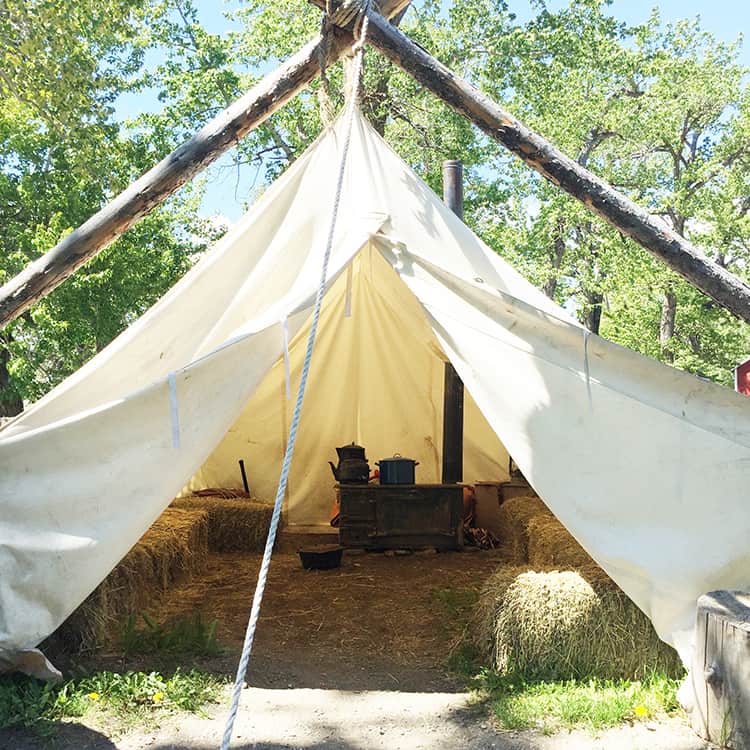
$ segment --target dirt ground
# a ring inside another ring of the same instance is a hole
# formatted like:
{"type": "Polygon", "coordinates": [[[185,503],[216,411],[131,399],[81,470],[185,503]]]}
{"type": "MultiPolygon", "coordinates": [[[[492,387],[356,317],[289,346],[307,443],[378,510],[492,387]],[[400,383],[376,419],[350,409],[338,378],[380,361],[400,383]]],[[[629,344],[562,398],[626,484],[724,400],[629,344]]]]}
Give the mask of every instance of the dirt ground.
{"type": "MultiPolygon", "coordinates": [[[[260,622],[232,747],[244,750],[378,750],[383,749],[554,750],[609,748],[616,750],[697,750],[705,747],[680,720],[617,729],[596,739],[579,732],[549,737],[528,733],[497,732],[481,707],[473,706],[460,680],[446,669],[448,653],[464,631],[473,593],[505,557],[502,551],[398,555],[346,551],[341,568],[329,571],[304,571],[295,550],[304,542],[286,535],[274,556],[260,622]]],[[[232,655],[182,664],[234,675],[261,559],[258,554],[211,555],[207,574],[173,591],[160,609],[160,620],[200,611],[206,620],[219,619],[218,640],[231,648],[232,655]]],[[[204,750],[219,747],[227,705],[214,707],[208,717],[184,716],[166,718],[157,729],[135,729],[118,738],[107,737],[100,728],[68,723],[53,747],[63,750],[204,750]]],[[[27,733],[0,733],[0,750],[23,750],[44,747],[27,733]]],[[[99,668],[160,668],[156,665],[110,657],[99,660],[99,668]]]]}
{"type": "MultiPolygon", "coordinates": [[[[304,571],[295,550],[299,542],[287,537],[272,563],[249,675],[249,684],[262,688],[327,688],[341,690],[369,690],[436,691],[457,689],[461,684],[444,668],[449,648],[462,633],[468,613],[462,605],[471,591],[477,591],[488,574],[502,561],[502,552],[449,553],[394,556],[381,553],[345,553],[341,567],[330,571],[304,571]]],[[[163,608],[166,619],[187,612],[200,611],[208,618],[219,619],[218,641],[241,648],[261,556],[212,555],[206,575],[197,582],[176,591],[163,608]]]]}

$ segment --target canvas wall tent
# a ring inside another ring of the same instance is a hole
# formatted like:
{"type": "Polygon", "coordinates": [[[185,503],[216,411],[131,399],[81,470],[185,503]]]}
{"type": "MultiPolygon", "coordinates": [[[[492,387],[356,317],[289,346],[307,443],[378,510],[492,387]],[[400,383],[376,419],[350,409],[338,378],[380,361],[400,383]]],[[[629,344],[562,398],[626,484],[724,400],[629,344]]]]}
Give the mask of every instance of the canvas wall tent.
{"type": "MultiPolygon", "coordinates": [[[[710,588],[742,588],[750,584],[749,515],[742,500],[750,454],[750,415],[745,397],[650,360],[591,335],[479,241],[358,116],[355,122],[330,270],[329,290],[288,501],[290,520],[307,523],[322,520],[332,494],[326,464],[333,444],[350,439],[361,439],[375,456],[396,449],[426,460],[422,480],[435,479],[438,387],[435,381],[443,355],[451,360],[474,400],[466,432],[475,442],[467,452],[468,474],[484,479],[504,462],[498,438],[557,516],[652,620],[659,634],[687,655],[697,596],[710,588]],[[344,316],[348,269],[352,269],[352,315],[344,316]]],[[[304,333],[318,281],[341,138],[338,125],[327,131],[174,289],[95,358],[0,433],[0,657],[36,644],[65,619],[137,540],[191,476],[193,484],[233,482],[237,457],[247,458],[254,485],[265,492],[274,487],[288,414],[283,371],[283,320],[293,338],[304,333]]],[[[291,346],[293,370],[298,367],[299,343],[291,346]]]]}

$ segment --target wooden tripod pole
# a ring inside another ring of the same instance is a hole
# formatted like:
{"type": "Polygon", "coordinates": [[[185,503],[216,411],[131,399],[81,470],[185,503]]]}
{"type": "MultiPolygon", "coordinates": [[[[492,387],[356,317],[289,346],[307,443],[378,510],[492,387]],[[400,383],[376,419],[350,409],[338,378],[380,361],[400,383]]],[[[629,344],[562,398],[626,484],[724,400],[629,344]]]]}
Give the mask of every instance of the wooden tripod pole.
{"type": "Polygon", "coordinates": [[[737,277],[708,258],[687,240],[676,233],[661,219],[652,215],[598,177],[564,154],[551,143],[531,130],[469,83],[463,80],[375,12],[370,11],[368,41],[388,58],[414,77],[419,83],[508,149],[552,183],[560,187],[627,236],[631,238],[737,317],[750,324],[750,287],[737,277]]]}
{"type": "MultiPolygon", "coordinates": [[[[190,179],[216,159],[308,85],[320,71],[320,59],[325,55],[329,64],[334,62],[351,47],[353,40],[349,32],[334,28],[331,44],[320,36],[315,37],[278,69],[265,77],[243,96],[218,115],[186,142],[156,165],[82,225],[0,288],[0,328],[19,315],[33,303],[49,293],[88,260],[99,253],[139,220],[164,201],[190,179]]],[[[392,17],[402,12],[409,0],[383,0],[378,18],[392,17]]]]}

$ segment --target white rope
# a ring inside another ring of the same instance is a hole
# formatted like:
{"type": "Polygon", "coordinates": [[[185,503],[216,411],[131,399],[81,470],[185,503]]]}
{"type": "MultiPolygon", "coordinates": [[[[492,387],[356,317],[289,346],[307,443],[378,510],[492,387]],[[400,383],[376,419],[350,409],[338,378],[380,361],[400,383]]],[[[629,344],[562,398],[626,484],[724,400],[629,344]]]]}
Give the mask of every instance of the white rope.
{"type": "Polygon", "coordinates": [[[344,179],[344,175],[358,97],[359,85],[363,62],[363,53],[368,23],[369,0],[360,0],[359,9],[362,20],[359,38],[353,47],[356,57],[354,74],[355,88],[347,105],[345,129],[345,138],[340,157],[338,174],[320,280],[317,292],[302,372],[272,516],[240,659],[233,689],[230,708],[220,749],[228,750],[239,706],[240,697],[248,666],[279,523],[283,499],[285,494],[300,418],[327,278],[328,265],[332,249],[344,179]]]}

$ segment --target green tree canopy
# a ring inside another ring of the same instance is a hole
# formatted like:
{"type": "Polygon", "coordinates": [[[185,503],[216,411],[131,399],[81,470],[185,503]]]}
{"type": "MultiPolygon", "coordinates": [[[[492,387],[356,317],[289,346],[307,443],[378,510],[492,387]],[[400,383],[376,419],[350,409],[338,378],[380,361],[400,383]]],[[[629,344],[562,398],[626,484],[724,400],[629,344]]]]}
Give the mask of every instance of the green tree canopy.
{"type": "MultiPolygon", "coordinates": [[[[414,3],[401,23],[406,33],[576,159],[624,191],[733,272],[746,277],[750,247],[750,94],[748,70],[738,63],[738,43],[719,42],[692,19],[665,25],[657,12],[634,28],[613,18],[607,0],[574,0],[554,12],[541,0],[532,0],[532,13],[523,21],[514,16],[515,1],[467,0],[451,4],[425,0],[414,3]]],[[[10,0],[0,11],[0,279],[16,273],[300,46],[320,25],[319,11],[297,0],[247,0],[229,12],[236,30],[219,36],[204,29],[193,0],[105,0],[95,7],[80,0],[10,0]],[[117,98],[124,93],[161,104],[126,124],[115,119],[117,98]]],[[[700,375],[729,384],[732,367],[748,353],[748,328],[569,197],[517,162],[371,49],[367,54],[362,109],[376,128],[434,189],[439,190],[441,162],[460,157],[466,166],[466,220],[490,245],[596,333],[700,375]]],[[[0,335],[0,385],[6,414],[42,394],[102,347],[176,281],[212,234],[198,218],[202,184],[199,180],[135,228],[0,335]]],[[[343,74],[337,65],[318,81],[252,133],[230,154],[241,180],[263,190],[314,140],[328,117],[321,100],[342,105],[343,74]]]]}

